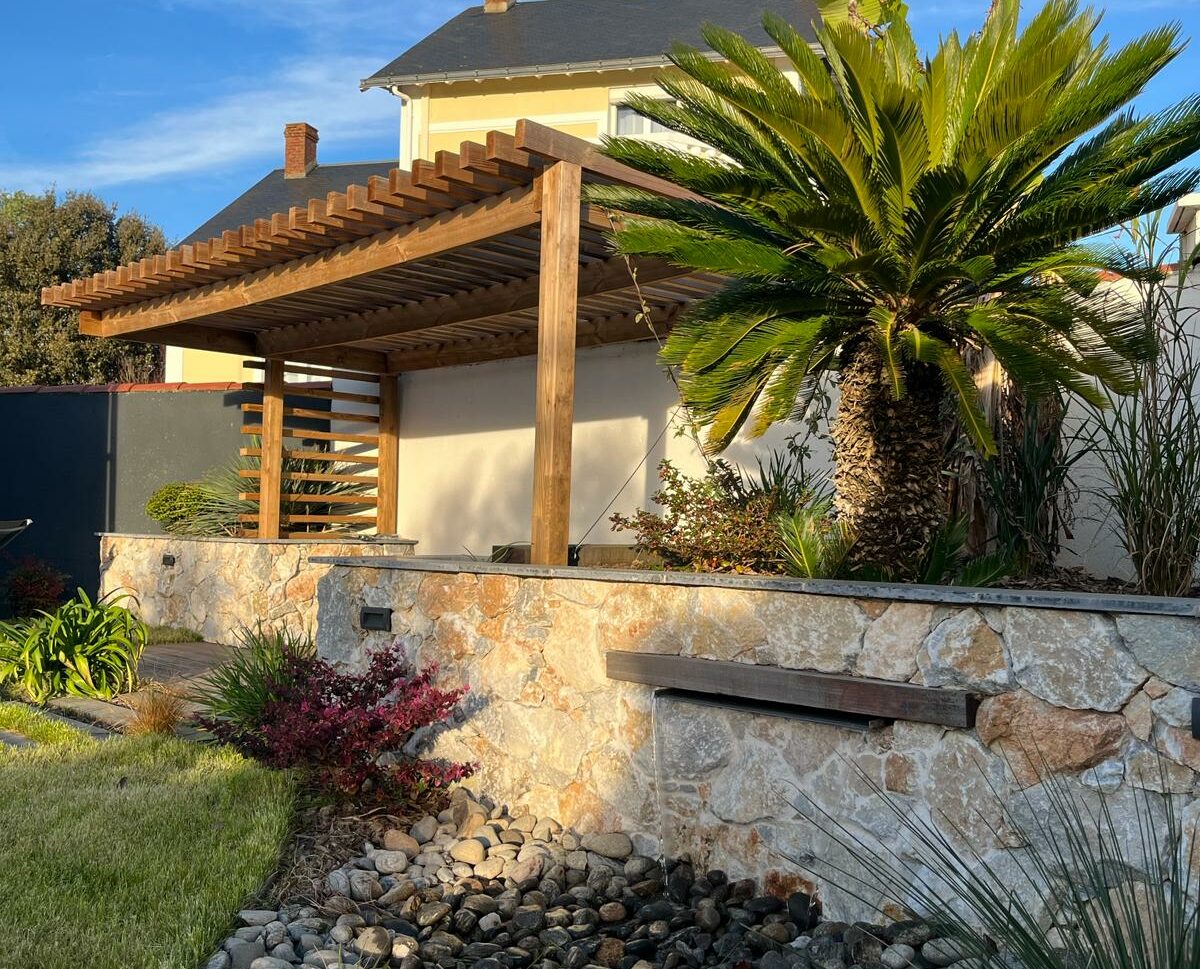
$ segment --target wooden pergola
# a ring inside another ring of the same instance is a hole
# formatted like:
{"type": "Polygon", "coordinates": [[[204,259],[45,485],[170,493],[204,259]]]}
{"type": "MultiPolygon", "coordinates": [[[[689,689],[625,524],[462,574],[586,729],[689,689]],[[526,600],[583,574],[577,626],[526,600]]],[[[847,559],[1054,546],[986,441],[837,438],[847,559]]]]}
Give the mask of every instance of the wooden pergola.
{"type": "Polygon", "coordinates": [[[537,355],[532,557],[537,564],[566,564],[568,555],[575,360],[576,348],[652,339],[665,333],[684,305],[715,290],[720,280],[643,259],[633,267],[611,250],[612,214],[582,202],[583,183],[619,183],[675,197],[689,197],[680,187],[607,159],[589,143],[524,120],[514,136],[493,131],[484,145],[473,143],[390,173],[203,242],[42,291],[43,304],[79,310],[83,334],[232,353],[261,359],[265,375],[260,425],[244,429],[261,437],[261,448],[243,450],[260,458],[256,535],[274,539],[317,517],[293,511],[282,468],[285,455],[320,454],[287,449],[285,441],[322,436],[288,425],[287,418],[364,419],[335,410],[341,400],[378,405],[377,434],[325,433],[325,438],[376,450],[374,456],[337,451],[327,459],[377,468],[376,527],[381,535],[396,531],[399,464],[399,374],[528,355],[537,355]],[[331,411],[312,411],[284,406],[285,374],[288,370],[379,382],[378,395],[320,391],[331,411]]]}

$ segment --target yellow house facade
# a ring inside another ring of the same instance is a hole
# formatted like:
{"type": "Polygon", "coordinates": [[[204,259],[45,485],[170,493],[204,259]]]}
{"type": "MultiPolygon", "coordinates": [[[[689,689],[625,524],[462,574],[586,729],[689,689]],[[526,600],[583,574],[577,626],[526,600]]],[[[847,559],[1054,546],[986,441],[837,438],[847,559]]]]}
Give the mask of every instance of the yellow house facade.
{"type": "MultiPolygon", "coordinates": [[[[625,106],[631,92],[658,93],[655,79],[668,63],[664,53],[676,40],[700,46],[699,24],[716,21],[752,39],[768,54],[778,54],[761,29],[762,12],[767,8],[804,27],[816,19],[816,5],[808,0],[488,0],[457,15],[361,84],[363,91],[383,90],[400,101],[398,165],[409,169],[416,159],[433,159],[438,151],[457,151],[463,140],[484,141],[489,130],[514,131],[517,120],[525,117],[595,143],[610,133],[659,140],[687,150],[705,151],[704,146],[671,132],[659,130],[625,106]]],[[[192,383],[257,380],[257,371],[243,369],[240,359],[209,351],[169,348],[166,360],[166,380],[192,383]]],[[[316,132],[311,130],[312,158],[309,170],[297,176],[279,168],[265,179],[283,180],[299,203],[345,188],[354,178],[335,184],[339,167],[316,164],[316,132]]],[[[194,233],[193,238],[205,238],[283,208],[269,192],[259,193],[276,204],[255,214],[252,196],[262,183],[194,233]]]]}

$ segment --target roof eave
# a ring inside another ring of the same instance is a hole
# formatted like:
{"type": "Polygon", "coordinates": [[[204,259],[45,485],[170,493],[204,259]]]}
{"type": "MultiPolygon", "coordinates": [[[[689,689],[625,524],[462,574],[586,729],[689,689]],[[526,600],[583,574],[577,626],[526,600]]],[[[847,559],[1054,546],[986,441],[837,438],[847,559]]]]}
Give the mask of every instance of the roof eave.
{"type": "MultiPolygon", "coordinates": [[[[633,70],[668,66],[671,62],[664,54],[636,58],[602,59],[592,61],[520,66],[522,67],[421,73],[402,75],[375,75],[360,81],[360,91],[366,91],[373,88],[388,89],[407,86],[416,86],[474,80],[479,81],[502,78],[536,77],[544,75],[580,73],[619,70],[633,70]]],[[[756,48],[763,54],[773,57],[784,55],[781,48],[769,45],[756,48]]],[[[719,53],[709,51],[704,54],[709,60],[718,61],[723,59],[719,53]]],[[[815,50],[819,45],[813,44],[815,50]]]]}
{"type": "Polygon", "coordinates": [[[1168,232],[1180,234],[1190,231],[1195,225],[1200,208],[1200,193],[1191,193],[1181,198],[1172,212],[1168,225],[1168,232]]]}

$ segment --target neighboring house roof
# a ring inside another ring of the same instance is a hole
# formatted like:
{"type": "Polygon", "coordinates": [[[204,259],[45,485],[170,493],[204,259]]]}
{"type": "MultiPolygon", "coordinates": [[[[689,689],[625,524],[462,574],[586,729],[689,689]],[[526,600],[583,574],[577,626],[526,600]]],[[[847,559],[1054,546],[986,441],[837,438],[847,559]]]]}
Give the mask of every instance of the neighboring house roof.
{"type": "Polygon", "coordinates": [[[470,78],[510,77],[559,72],[662,65],[665,52],[677,41],[704,48],[699,26],[709,21],[741,34],[762,49],[778,49],[762,28],[762,14],[768,10],[780,14],[812,40],[811,24],[819,18],[815,0],[536,0],[519,0],[506,13],[486,14],[481,5],[471,6],[362,83],[362,88],[419,84],[470,78]]]}
{"type": "Polygon", "coordinates": [[[285,178],[282,167],[273,171],[199,227],[184,240],[181,245],[207,241],[227,230],[231,230],[294,207],[307,207],[309,200],[315,198],[324,200],[329,193],[345,191],[349,184],[366,184],[370,176],[387,176],[397,165],[397,161],[381,161],[337,164],[318,164],[305,177],[285,178]]]}

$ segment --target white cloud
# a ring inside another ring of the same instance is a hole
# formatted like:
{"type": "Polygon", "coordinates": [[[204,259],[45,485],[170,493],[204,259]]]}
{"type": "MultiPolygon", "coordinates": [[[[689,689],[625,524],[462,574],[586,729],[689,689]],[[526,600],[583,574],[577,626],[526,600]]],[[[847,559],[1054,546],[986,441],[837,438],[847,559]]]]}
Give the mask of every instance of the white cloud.
{"type": "Polygon", "coordinates": [[[61,189],[88,189],[192,175],[199,171],[215,174],[256,159],[275,161],[280,157],[284,123],[305,120],[317,126],[326,145],[350,146],[394,134],[398,140],[399,103],[377,92],[361,93],[357,83],[450,16],[471,3],[467,0],[276,0],[158,0],[164,10],[197,5],[216,15],[263,20],[289,34],[289,44],[298,54],[259,75],[242,77],[210,100],[181,105],[113,128],[80,147],[75,156],[0,163],[0,186],[37,191],[52,183],[61,189]]]}
{"type": "Polygon", "coordinates": [[[384,136],[398,129],[398,106],[390,98],[360,94],[356,81],[372,61],[345,57],[304,59],[304,66],[286,66],[252,87],[236,90],[203,104],[166,111],[109,132],[83,148],[77,157],[34,164],[0,165],[0,185],[38,189],[52,182],[62,188],[96,188],[202,172],[216,173],[251,159],[280,156],[283,123],[304,120],[316,125],[325,141],[343,144],[384,136]]]}

